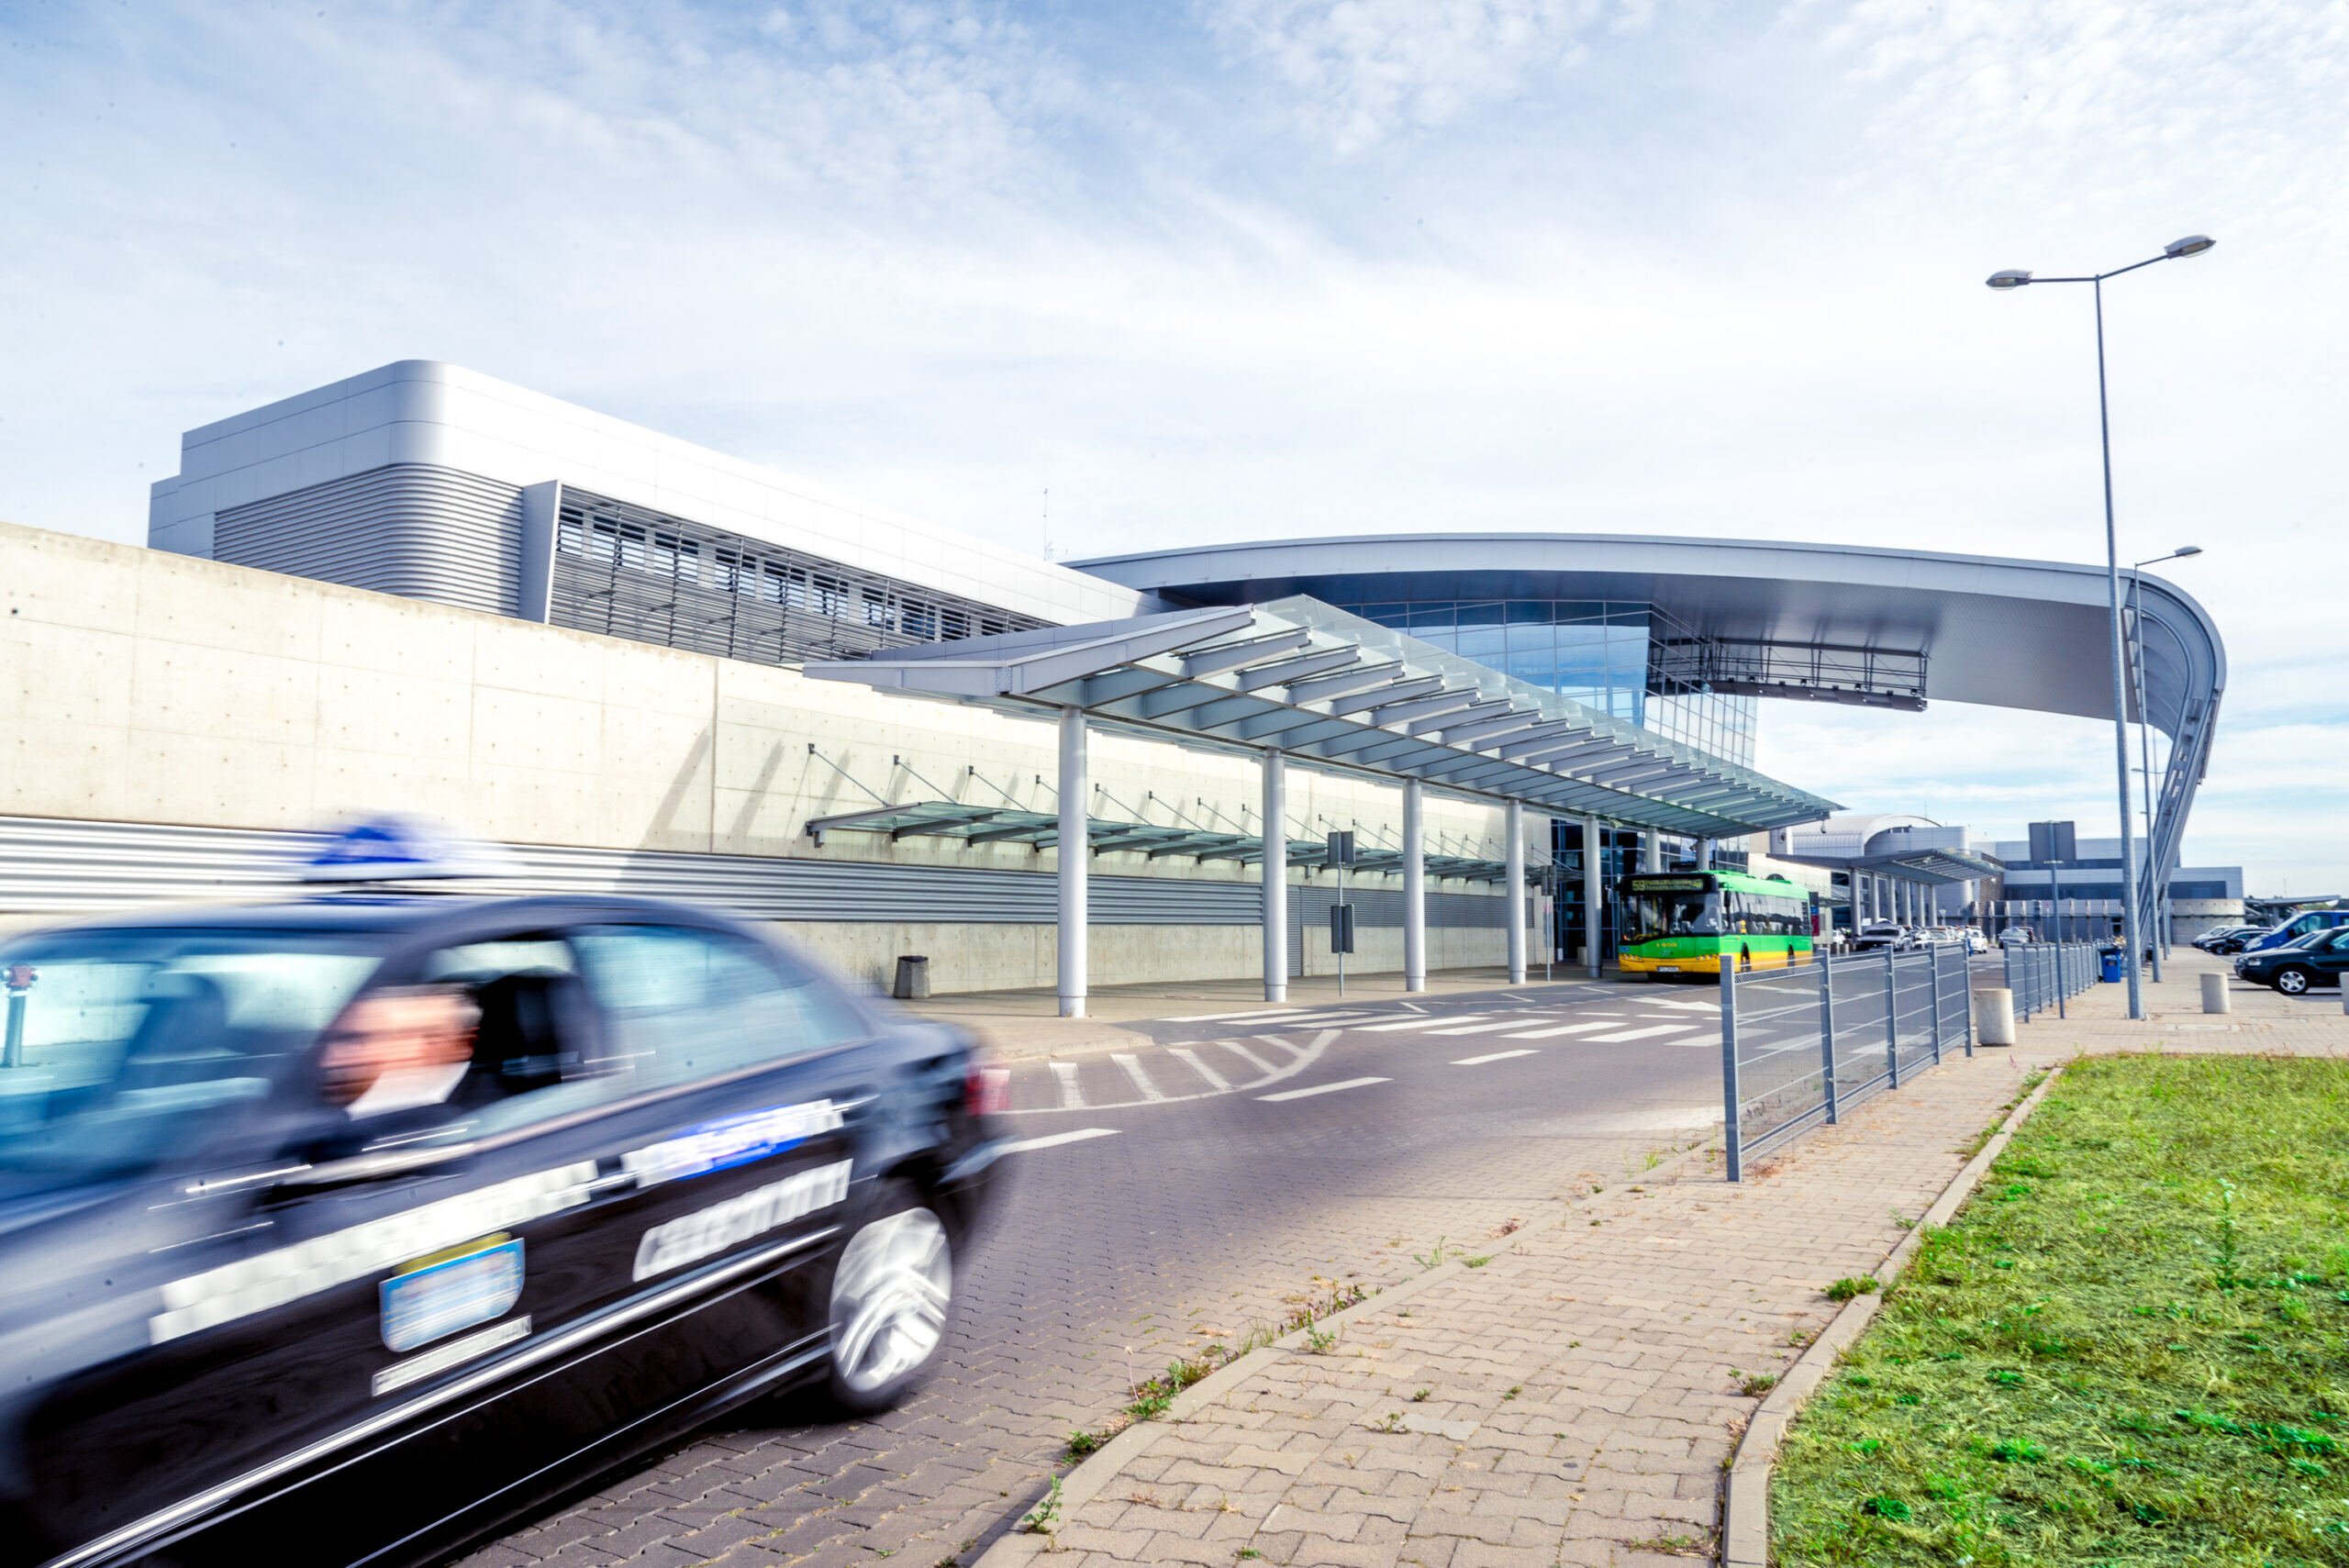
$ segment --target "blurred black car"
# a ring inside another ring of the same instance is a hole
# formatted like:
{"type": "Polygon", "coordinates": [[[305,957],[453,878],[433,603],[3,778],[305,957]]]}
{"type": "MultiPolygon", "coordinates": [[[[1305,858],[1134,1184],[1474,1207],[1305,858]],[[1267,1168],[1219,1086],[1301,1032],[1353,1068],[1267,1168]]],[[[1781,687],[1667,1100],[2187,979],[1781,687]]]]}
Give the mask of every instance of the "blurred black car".
{"type": "Polygon", "coordinates": [[[2322,929],[2310,933],[2282,946],[2248,953],[2235,960],[2235,973],[2243,980],[2268,985],[2288,995],[2300,995],[2314,988],[2341,985],[2349,971],[2349,929],[2322,929]]]}
{"type": "Polygon", "coordinates": [[[854,997],[751,928],[685,907],[639,900],[353,895],[78,926],[0,941],[6,1028],[0,1070],[0,1561],[60,1564],[395,1562],[433,1559],[739,1402],[808,1382],[852,1413],[887,1407],[930,1370],[952,1314],[957,1264],[988,1207],[1001,1073],[975,1062],[968,1037],[854,997]]]}

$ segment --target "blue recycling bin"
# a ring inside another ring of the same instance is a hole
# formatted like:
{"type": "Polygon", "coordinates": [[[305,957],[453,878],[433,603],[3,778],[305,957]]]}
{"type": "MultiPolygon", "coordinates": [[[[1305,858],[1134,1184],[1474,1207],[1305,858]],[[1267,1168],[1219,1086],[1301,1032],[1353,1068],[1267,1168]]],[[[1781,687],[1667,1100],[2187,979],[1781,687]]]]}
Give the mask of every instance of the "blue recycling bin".
{"type": "Polygon", "coordinates": [[[2109,984],[2117,984],[2122,979],[2123,968],[2123,958],[2122,950],[2117,947],[2107,947],[2100,950],[2101,966],[2101,982],[2109,984]]]}

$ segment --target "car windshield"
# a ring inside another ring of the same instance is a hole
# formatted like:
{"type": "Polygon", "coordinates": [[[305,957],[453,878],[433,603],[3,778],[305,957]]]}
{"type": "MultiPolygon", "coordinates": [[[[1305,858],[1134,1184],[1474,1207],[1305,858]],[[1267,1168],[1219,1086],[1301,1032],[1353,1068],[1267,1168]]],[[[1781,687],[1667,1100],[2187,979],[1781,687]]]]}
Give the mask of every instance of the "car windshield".
{"type": "Polygon", "coordinates": [[[223,1113],[308,1095],[296,1072],[316,1036],[361,986],[379,961],[366,935],[254,930],[95,929],[28,936],[1,949],[0,1167],[15,1191],[65,1186],[148,1168],[175,1151],[189,1151],[220,1129],[223,1113]]]}

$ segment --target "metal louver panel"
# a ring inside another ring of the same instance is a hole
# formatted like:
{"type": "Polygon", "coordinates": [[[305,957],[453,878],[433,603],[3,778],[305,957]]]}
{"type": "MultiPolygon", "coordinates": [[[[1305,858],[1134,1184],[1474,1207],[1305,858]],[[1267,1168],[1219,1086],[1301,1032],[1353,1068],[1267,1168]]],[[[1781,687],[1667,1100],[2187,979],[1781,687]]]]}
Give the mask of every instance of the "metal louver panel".
{"type": "MultiPolygon", "coordinates": [[[[941,868],[686,852],[512,846],[529,870],[523,878],[465,884],[469,890],[497,893],[622,894],[713,905],[749,918],[811,922],[917,922],[1049,925],[1056,919],[1055,879],[1048,873],[941,868]]],[[[0,817],[0,915],[42,915],[127,911],[175,899],[256,899],[316,893],[294,881],[294,868],[323,838],[319,834],[0,817]]],[[[1261,916],[1261,891],[1255,884],[1096,874],[1090,881],[1092,923],[1143,925],[1255,925],[1261,916]]],[[[1497,924],[1500,900],[1468,895],[1431,895],[1431,926],[1497,924]]],[[[1372,914],[1367,924],[1399,923],[1399,917],[1372,914]]]]}
{"type": "Polygon", "coordinates": [[[521,547],[521,492],[518,487],[451,469],[424,464],[394,464],[220,511],[215,518],[213,557],[218,561],[493,613],[511,614],[521,547]]]}

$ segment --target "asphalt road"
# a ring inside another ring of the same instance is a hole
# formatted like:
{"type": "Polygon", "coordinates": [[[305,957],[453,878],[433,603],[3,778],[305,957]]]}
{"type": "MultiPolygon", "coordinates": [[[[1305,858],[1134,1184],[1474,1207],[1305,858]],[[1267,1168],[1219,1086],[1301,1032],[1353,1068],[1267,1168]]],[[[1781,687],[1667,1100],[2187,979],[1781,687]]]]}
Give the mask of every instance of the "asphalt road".
{"type": "Polygon", "coordinates": [[[1709,986],[1578,982],[1404,1003],[1223,1015],[1157,1023],[1149,1048],[1014,1068],[1012,1129],[1019,1140],[998,1222],[960,1269],[961,1318],[937,1379],[905,1407],[874,1422],[800,1425],[807,1411],[763,1407],[466,1559],[468,1563],[874,1563],[884,1552],[925,1567],[970,1557],[1040,1496],[1071,1430],[1100,1426],[1129,1399],[1131,1383],[1212,1343],[1229,1344],[1345,1283],[1379,1286],[1418,1271],[1429,1256],[1481,1250],[1536,1205],[1637,1176],[1719,1118],[1718,1010],[1709,986]]]}

